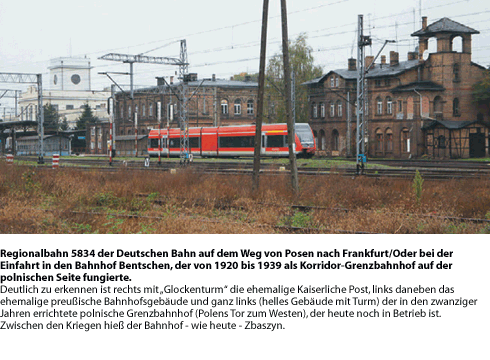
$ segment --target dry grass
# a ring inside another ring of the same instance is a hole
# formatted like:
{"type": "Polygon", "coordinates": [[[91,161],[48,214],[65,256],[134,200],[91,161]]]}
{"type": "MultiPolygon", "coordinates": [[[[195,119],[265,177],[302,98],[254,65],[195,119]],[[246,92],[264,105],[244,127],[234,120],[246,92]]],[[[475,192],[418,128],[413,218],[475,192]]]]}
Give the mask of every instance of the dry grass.
{"type": "Polygon", "coordinates": [[[263,176],[258,193],[251,194],[251,178],[247,176],[214,176],[195,173],[190,169],[174,175],[162,172],[121,171],[109,173],[83,171],[75,169],[36,169],[19,166],[8,166],[0,162],[0,233],[181,233],[270,233],[285,232],[288,226],[304,228],[303,232],[364,232],[405,234],[414,233],[490,233],[490,225],[444,219],[442,216],[490,218],[490,181],[482,179],[447,181],[424,181],[420,202],[416,201],[411,181],[359,177],[353,178],[337,175],[322,177],[304,177],[300,179],[301,194],[297,197],[289,190],[289,176],[263,176]],[[290,209],[291,203],[328,208],[304,212],[290,209]],[[347,208],[348,212],[327,210],[334,208],[347,208]],[[436,215],[441,217],[423,217],[419,215],[436,215]],[[139,215],[133,219],[127,215],[139,215]]]}

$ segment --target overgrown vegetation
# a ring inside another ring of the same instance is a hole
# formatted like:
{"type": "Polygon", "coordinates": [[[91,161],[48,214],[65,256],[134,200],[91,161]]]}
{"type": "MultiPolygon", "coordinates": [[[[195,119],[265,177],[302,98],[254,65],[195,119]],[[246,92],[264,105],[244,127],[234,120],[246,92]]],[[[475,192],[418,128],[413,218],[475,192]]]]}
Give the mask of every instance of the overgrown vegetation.
{"type": "Polygon", "coordinates": [[[166,233],[289,233],[288,227],[303,228],[305,233],[327,233],[362,232],[403,234],[410,233],[490,233],[490,224],[446,219],[445,216],[490,219],[490,183],[487,178],[451,181],[431,181],[416,177],[412,180],[386,179],[334,175],[319,177],[300,177],[300,193],[297,199],[290,191],[289,176],[263,176],[259,192],[251,194],[251,178],[247,176],[219,176],[194,173],[192,168],[180,171],[175,175],[165,172],[146,172],[126,170],[108,173],[68,168],[56,170],[6,165],[0,160],[0,233],[139,234],[166,233]],[[316,207],[312,209],[291,208],[292,204],[316,207]]]}

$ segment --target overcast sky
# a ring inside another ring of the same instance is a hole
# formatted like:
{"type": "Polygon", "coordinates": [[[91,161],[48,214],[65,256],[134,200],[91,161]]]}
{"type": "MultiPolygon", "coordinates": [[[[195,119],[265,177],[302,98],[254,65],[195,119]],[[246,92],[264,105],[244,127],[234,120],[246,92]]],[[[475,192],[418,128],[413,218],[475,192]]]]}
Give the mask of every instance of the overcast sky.
{"type": "MultiPolygon", "coordinates": [[[[228,78],[232,75],[245,71],[252,73],[258,71],[261,22],[263,0],[236,1],[230,0],[187,1],[166,1],[142,0],[130,2],[111,0],[85,0],[78,3],[58,0],[26,1],[5,0],[0,3],[0,72],[47,73],[50,59],[69,56],[90,58],[92,66],[92,87],[97,91],[110,84],[106,77],[97,73],[103,71],[128,71],[130,65],[96,59],[109,52],[136,54],[147,52],[152,56],[179,57],[179,39],[186,39],[191,72],[197,72],[200,78],[215,74],[220,78],[228,78]]],[[[473,35],[473,61],[485,66],[490,65],[490,5],[488,1],[476,0],[412,0],[397,2],[384,0],[370,1],[346,0],[288,0],[288,19],[290,40],[305,31],[314,52],[315,62],[323,67],[325,71],[347,67],[347,58],[356,56],[355,40],[358,14],[363,14],[365,33],[373,36],[373,45],[366,53],[376,55],[385,40],[399,40],[382,51],[388,56],[390,50],[399,51],[401,61],[406,60],[406,53],[414,49],[414,39],[409,35],[420,28],[420,4],[422,16],[427,16],[429,24],[445,16],[480,31],[480,35],[473,35]]],[[[155,76],[171,76],[178,67],[155,65],[135,64],[135,85],[156,85],[155,76]]],[[[270,0],[268,42],[268,57],[280,51],[280,0],[270,0]]],[[[119,75],[114,78],[122,84],[130,84],[127,76],[119,75]]],[[[23,88],[15,84],[2,83],[0,89],[23,88]]],[[[6,106],[6,99],[0,99],[0,107],[6,106]]]]}

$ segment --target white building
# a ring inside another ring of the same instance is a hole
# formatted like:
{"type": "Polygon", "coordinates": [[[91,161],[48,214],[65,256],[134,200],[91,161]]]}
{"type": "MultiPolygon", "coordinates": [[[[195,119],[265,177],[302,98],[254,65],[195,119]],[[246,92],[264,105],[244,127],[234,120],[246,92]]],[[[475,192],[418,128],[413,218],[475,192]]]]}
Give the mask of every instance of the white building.
{"type": "MultiPolygon", "coordinates": [[[[89,104],[92,109],[95,116],[102,120],[108,118],[106,106],[108,97],[111,95],[109,90],[97,91],[91,89],[91,71],[90,60],[85,58],[59,58],[51,60],[50,68],[49,81],[43,76],[43,104],[50,104],[57,109],[61,119],[66,118],[69,128],[75,128],[77,120],[83,112],[83,105],[89,104]]],[[[26,92],[20,95],[19,104],[21,114],[19,120],[35,120],[37,113],[38,95],[36,86],[30,86],[26,92]]]]}

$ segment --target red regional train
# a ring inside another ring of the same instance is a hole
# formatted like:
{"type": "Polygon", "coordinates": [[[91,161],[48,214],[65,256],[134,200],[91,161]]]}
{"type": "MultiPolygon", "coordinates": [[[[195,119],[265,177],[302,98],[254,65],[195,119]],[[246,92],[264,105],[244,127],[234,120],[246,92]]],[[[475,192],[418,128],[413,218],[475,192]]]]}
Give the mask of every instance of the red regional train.
{"type": "MultiPolygon", "coordinates": [[[[255,139],[256,125],[242,125],[237,126],[205,127],[189,128],[189,145],[191,154],[203,157],[228,157],[253,156],[255,139]]],[[[264,124],[262,128],[262,139],[261,156],[284,157],[289,156],[287,142],[287,124],[264,124]]],[[[302,157],[312,157],[316,151],[316,146],[313,134],[309,125],[304,123],[296,123],[295,128],[295,143],[294,149],[297,156],[302,157]]],[[[173,156],[180,156],[180,128],[160,129],[161,144],[160,149],[162,157],[173,156]]],[[[159,138],[158,129],[154,129],[149,132],[148,153],[151,157],[158,156],[159,148],[159,138]]]]}

